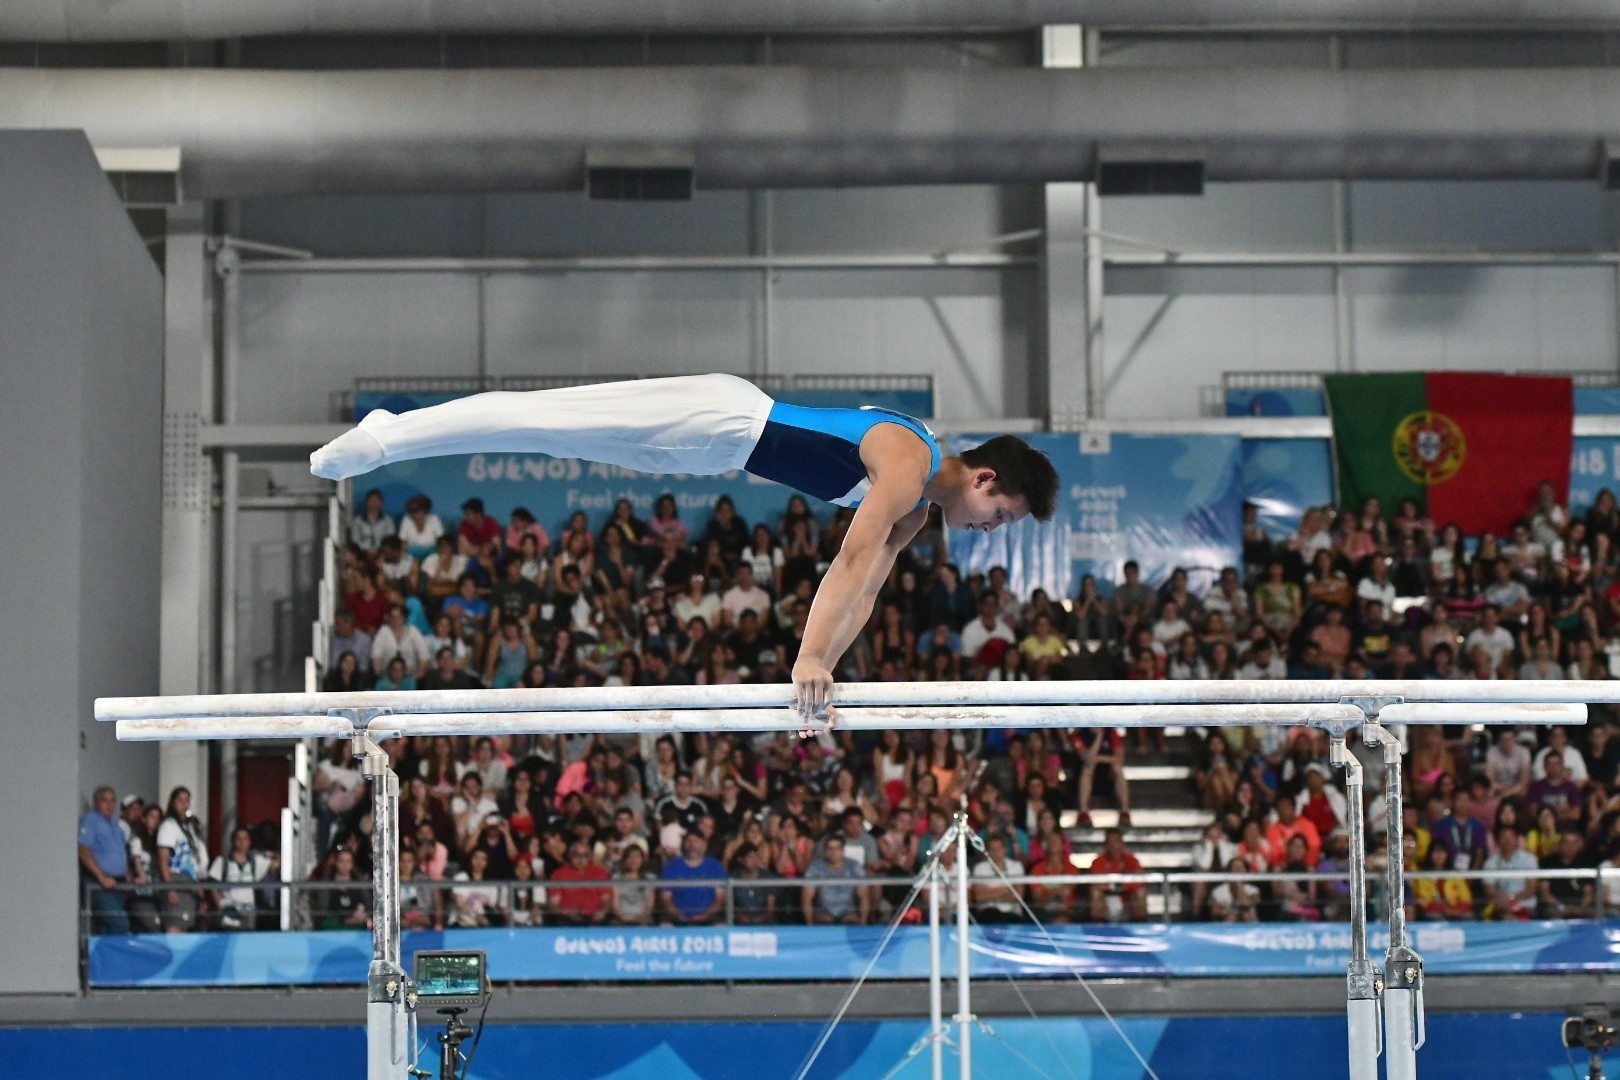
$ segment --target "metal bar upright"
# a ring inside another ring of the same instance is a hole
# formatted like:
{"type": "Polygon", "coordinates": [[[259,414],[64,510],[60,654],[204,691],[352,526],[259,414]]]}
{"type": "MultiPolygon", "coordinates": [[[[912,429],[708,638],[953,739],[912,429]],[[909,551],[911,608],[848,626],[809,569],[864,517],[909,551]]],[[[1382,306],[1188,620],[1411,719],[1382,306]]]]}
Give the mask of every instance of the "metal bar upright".
{"type": "Polygon", "coordinates": [[[1349,1080],[1378,1080],[1379,1033],[1379,979],[1369,957],[1367,929],[1365,820],[1363,798],[1363,773],[1360,763],[1348,750],[1344,734],[1333,731],[1330,748],[1332,762],[1345,770],[1349,849],[1351,956],[1347,977],[1347,1013],[1349,1044],[1349,1080]]]}
{"type": "Polygon", "coordinates": [[[929,992],[929,1032],[931,1071],[932,1080],[943,1080],[943,1053],[944,1045],[940,891],[943,882],[937,859],[930,861],[928,869],[930,963],[929,992]]]}
{"type": "Polygon", "coordinates": [[[1398,739],[1380,724],[1371,721],[1362,727],[1365,744],[1381,748],[1385,774],[1385,795],[1388,843],[1387,896],[1389,940],[1385,961],[1383,1000],[1384,1005],[1385,1067],[1387,1080],[1415,1080],[1417,1073],[1415,1055],[1425,1040],[1422,991],[1423,959],[1407,945],[1404,903],[1404,849],[1402,845],[1402,808],[1401,745],[1398,739]]]}
{"type": "Polygon", "coordinates": [[[968,890],[968,855],[972,833],[965,807],[957,815],[956,917],[958,938],[958,970],[957,974],[958,1006],[957,1020],[959,1046],[960,1080],[972,1080],[971,1045],[972,1014],[971,1009],[971,957],[970,952],[968,890]]]}
{"type": "MultiPolygon", "coordinates": [[[[372,922],[373,956],[368,973],[367,1019],[367,1080],[404,1080],[410,1057],[406,1000],[407,978],[402,963],[399,915],[398,777],[389,766],[388,755],[364,733],[354,736],[354,746],[363,763],[361,771],[373,781],[373,899],[372,922]]],[[[363,725],[363,718],[355,717],[356,727],[363,725]]]]}

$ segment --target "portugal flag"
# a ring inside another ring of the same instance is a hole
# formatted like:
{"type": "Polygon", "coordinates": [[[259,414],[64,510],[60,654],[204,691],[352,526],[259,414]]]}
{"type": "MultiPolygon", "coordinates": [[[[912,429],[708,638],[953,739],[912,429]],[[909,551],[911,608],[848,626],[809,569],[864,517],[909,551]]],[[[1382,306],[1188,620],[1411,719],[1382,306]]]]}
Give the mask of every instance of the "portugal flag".
{"type": "Polygon", "coordinates": [[[1534,505],[1539,482],[1551,481],[1561,502],[1567,498],[1572,447],[1573,389],[1569,378],[1456,373],[1329,375],[1324,380],[1331,417],[1341,506],[1356,507],[1366,496],[1380,496],[1387,516],[1401,499],[1414,498],[1438,527],[1454,520],[1466,534],[1504,533],[1534,505]]]}

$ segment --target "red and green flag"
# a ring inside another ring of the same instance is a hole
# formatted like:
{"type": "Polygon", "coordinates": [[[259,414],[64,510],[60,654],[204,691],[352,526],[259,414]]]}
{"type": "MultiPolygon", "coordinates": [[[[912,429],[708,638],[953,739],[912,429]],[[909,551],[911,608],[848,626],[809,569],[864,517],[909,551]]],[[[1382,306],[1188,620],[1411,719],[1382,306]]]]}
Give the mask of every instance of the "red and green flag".
{"type": "Polygon", "coordinates": [[[1562,501],[1567,498],[1573,439],[1573,387],[1569,378],[1463,373],[1396,373],[1324,376],[1333,433],[1340,504],[1352,508],[1369,496],[1380,496],[1387,514],[1403,499],[1415,499],[1437,526],[1455,521],[1466,534],[1504,533],[1534,505],[1539,483],[1550,480],[1562,501]]]}

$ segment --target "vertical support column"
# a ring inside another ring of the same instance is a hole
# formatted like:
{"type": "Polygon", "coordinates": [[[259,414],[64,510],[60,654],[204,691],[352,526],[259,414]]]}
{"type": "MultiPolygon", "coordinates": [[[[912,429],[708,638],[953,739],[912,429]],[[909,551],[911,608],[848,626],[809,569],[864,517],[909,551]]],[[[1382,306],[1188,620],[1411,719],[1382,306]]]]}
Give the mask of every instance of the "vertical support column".
{"type": "Polygon", "coordinates": [[[929,987],[929,1038],[932,1080],[943,1080],[943,1053],[944,1045],[940,888],[943,884],[937,859],[932,859],[928,867],[930,968],[929,987]]]}
{"type": "MultiPolygon", "coordinates": [[[[232,448],[222,454],[221,469],[218,684],[219,693],[238,693],[238,558],[240,495],[240,453],[232,448]]],[[[213,265],[220,303],[219,342],[219,422],[228,425],[237,421],[240,292],[239,258],[234,247],[222,244],[214,254],[213,265]]],[[[236,825],[239,745],[234,739],[219,743],[219,774],[222,835],[228,837],[236,825]]]]}
{"type": "Polygon", "coordinates": [[[774,374],[775,358],[776,272],[772,264],[774,253],[774,202],[772,190],[767,189],[760,193],[760,212],[762,220],[762,250],[766,263],[762,273],[761,318],[761,350],[759,362],[759,373],[766,376],[774,374]]]}
{"type": "MultiPolygon", "coordinates": [[[[1043,297],[1044,314],[1047,412],[1055,429],[1073,429],[1081,419],[1098,419],[1104,412],[1101,339],[1102,315],[1102,253],[1100,236],[1100,208],[1094,183],[1053,183],[1045,185],[1044,208],[1043,297]]],[[[1078,68],[1096,59],[1096,35],[1075,24],[1043,27],[1043,66],[1049,68],[1078,68]]]]}
{"type": "MultiPolygon", "coordinates": [[[[206,245],[206,212],[202,204],[190,203],[169,209],[165,250],[165,346],[162,465],[162,552],[160,576],[160,694],[169,695],[195,694],[208,690],[207,660],[212,601],[207,589],[210,472],[199,442],[204,417],[211,415],[213,362],[206,245]]],[[[207,807],[208,751],[201,742],[163,742],[159,752],[160,797],[180,784],[189,788],[198,807],[207,807]]]]}
{"type": "MultiPolygon", "coordinates": [[[[757,374],[769,377],[775,373],[776,273],[772,265],[774,253],[774,199],[772,189],[759,190],[755,203],[758,254],[763,255],[765,264],[761,272],[760,347],[757,362],[751,365],[757,374]]],[[[759,62],[767,66],[774,64],[774,40],[769,34],[763,38],[759,62]]]]}
{"type": "Polygon", "coordinates": [[[1363,728],[1366,745],[1381,747],[1385,772],[1385,792],[1389,846],[1387,881],[1389,938],[1384,975],[1384,1016],[1386,1080],[1416,1080],[1415,1052],[1425,1042],[1422,993],[1423,961],[1407,944],[1404,904],[1404,880],[1402,823],[1401,743],[1379,724],[1369,722],[1363,728]]]}
{"type": "MultiPolygon", "coordinates": [[[[1355,367],[1351,322],[1351,301],[1347,286],[1347,272],[1343,262],[1335,262],[1331,270],[1335,340],[1335,370],[1342,373],[1354,371],[1355,367]]],[[[1348,183],[1340,178],[1330,181],[1333,244],[1335,253],[1341,254],[1346,251],[1349,239],[1348,183]]],[[[1330,65],[1334,71],[1342,71],[1344,66],[1341,36],[1334,34],[1329,37],[1329,55],[1330,65]]]]}
{"type": "Polygon", "coordinates": [[[969,927],[968,857],[971,832],[965,808],[957,815],[957,850],[956,887],[958,950],[958,1008],[957,1017],[959,1046],[960,1080],[973,1080],[971,1057],[971,1027],[973,1019],[971,1008],[971,961],[969,927]]]}
{"type": "Polygon", "coordinates": [[[1362,769],[1358,760],[1348,751],[1344,734],[1335,731],[1331,743],[1331,761],[1346,772],[1347,828],[1350,841],[1349,862],[1350,894],[1351,956],[1347,977],[1347,1013],[1349,1044],[1349,1080],[1378,1080],[1379,1032],[1378,980],[1368,954],[1366,886],[1366,851],[1362,769]]]}
{"type": "MultiPolygon", "coordinates": [[[[373,957],[368,971],[367,1018],[367,1080],[404,1080],[410,1060],[406,1002],[407,979],[402,964],[399,912],[398,776],[390,768],[388,756],[370,737],[362,733],[354,738],[355,751],[363,760],[362,772],[373,781],[373,904],[372,919],[373,957]]],[[[363,727],[364,718],[356,718],[356,728],[363,727]]]]}

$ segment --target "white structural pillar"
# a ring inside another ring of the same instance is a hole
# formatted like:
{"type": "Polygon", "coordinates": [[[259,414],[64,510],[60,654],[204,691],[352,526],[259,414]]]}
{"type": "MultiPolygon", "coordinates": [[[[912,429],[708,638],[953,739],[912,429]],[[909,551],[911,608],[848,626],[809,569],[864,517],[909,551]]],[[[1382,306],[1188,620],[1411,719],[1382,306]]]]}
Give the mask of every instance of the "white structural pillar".
{"type": "MultiPolygon", "coordinates": [[[[218,583],[218,686],[221,693],[230,694],[238,691],[238,562],[241,468],[239,451],[230,448],[220,455],[219,564],[218,583]]],[[[219,424],[232,426],[237,420],[240,301],[237,251],[224,245],[212,256],[211,267],[218,289],[220,313],[219,372],[219,424]]],[[[219,774],[219,800],[222,836],[228,839],[237,822],[239,749],[232,741],[220,746],[219,774]]]]}
{"type": "Polygon", "coordinates": [[[1362,769],[1358,760],[1349,752],[1343,732],[1334,732],[1331,743],[1331,761],[1346,771],[1347,828],[1349,839],[1351,957],[1347,977],[1347,1013],[1349,1044],[1349,1080],[1378,1080],[1379,1032],[1379,984],[1368,953],[1365,861],[1366,851],[1362,769]]]}
{"type": "Polygon", "coordinates": [[[958,990],[958,1034],[959,1072],[960,1080],[972,1080],[971,1047],[971,1027],[973,1020],[971,1005],[971,958],[969,929],[968,858],[971,829],[964,809],[957,814],[956,862],[958,958],[957,986],[958,990]]]}
{"type": "MultiPolygon", "coordinates": [[[[209,313],[210,278],[206,248],[206,213],[202,204],[190,203],[169,209],[165,242],[165,348],[162,451],[162,554],[160,568],[160,692],[165,695],[195,694],[208,689],[206,655],[210,638],[212,596],[204,586],[209,577],[208,529],[211,476],[200,438],[205,418],[212,415],[213,338],[209,313]]],[[[191,789],[195,805],[207,807],[208,749],[202,742],[168,742],[161,748],[159,762],[160,798],[177,785],[191,789]]]]}
{"type": "MultiPolygon", "coordinates": [[[[1102,249],[1096,231],[1099,226],[1099,206],[1094,183],[1062,182],[1044,185],[1044,236],[1042,269],[1047,411],[1057,429],[1072,428],[1082,419],[1099,417],[1102,413],[1101,354],[1102,249]]],[[[1043,66],[1049,68],[1080,68],[1094,58],[1093,38],[1079,25],[1055,25],[1042,28],[1043,66]]]]}

